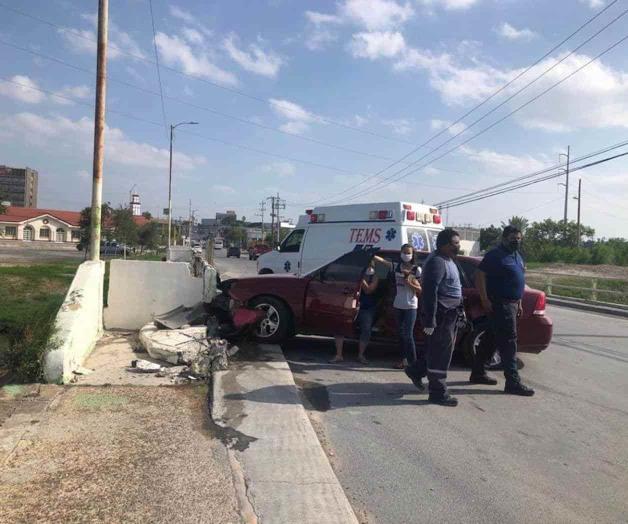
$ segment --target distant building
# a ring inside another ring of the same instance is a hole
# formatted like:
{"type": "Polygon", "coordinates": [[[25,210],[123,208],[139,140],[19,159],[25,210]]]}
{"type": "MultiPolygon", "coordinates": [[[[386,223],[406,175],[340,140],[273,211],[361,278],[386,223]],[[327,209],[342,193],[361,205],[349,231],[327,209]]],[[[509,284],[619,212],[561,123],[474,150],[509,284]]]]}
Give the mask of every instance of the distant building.
{"type": "Polygon", "coordinates": [[[476,256],[480,255],[480,246],[479,242],[480,234],[480,228],[474,227],[468,224],[467,225],[451,226],[460,234],[461,248],[465,255],[476,256]]]}
{"type": "Polygon", "coordinates": [[[216,220],[221,221],[226,218],[233,217],[237,217],[236,212],[232,210],[227,210],[226,212],[222,213],[218,212],[214,215],[216,220]]]}
{"type": "MultiPolygon", "coordinates": [[[[80,211],[69,211],[18,207],[12,206],[7,208],[6,213],[0,215],[0,239],[6,240],[35,241],[66,243],[78,243],[80,239],[80,211]]],[[[149,221],[144,216],[133,217],[135,223],[140,227],[149,221]]],[[[108,228],[107,223],[103,227],[108,228]]]]}
{"type": "Polygon", "coordinates": [[[132,215],[135,216],[141,216],[141,205],[140,198],[138,194],[133,194],[131,198],[130,206],[132,211],[132,215]]]}
{"type": "Polygon", "coordinates": [[[10,202],[11,206],[18,207],[37,208],[38,184],[38,171],[28,168],[14,168],[6,166],[0,166],[0,200],[10,202]]]}

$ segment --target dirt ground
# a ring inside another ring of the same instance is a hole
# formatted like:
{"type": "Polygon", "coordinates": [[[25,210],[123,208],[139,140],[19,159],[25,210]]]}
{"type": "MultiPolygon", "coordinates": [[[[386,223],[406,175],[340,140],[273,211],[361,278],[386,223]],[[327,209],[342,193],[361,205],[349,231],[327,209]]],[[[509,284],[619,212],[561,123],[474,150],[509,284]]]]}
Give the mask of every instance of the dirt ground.
{"type": "Polygon", "coordinates": [[[581,265],[557,263],[547,265],[537,268],[531,269],[531,271],[553,273],[562,273],[575,276],[590,277],[608,278],[628,280],[628,267],[617,266],[613,265],[581,265]]]}
{"type": "Polygon", "coordinates": [[[0,415],[4,405],[5,417],[0,417],[0,452],[0,491],[0,522],[192,522],[223,523],[240,522],[231,472],[225,447],[209,433],[206,387],[59,387],[58,392],[43,401],[41,395],[15,400],[0,397],[0,415]],[[5,445],[17,431],[21,437],[10,446],[5,445]]]}

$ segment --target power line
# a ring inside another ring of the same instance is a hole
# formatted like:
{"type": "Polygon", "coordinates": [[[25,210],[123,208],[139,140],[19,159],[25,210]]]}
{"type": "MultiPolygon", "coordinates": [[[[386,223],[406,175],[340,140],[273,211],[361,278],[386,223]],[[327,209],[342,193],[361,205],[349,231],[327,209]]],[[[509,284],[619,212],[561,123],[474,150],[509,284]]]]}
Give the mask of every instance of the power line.
{"type": "MultiPolygon", "coordinates": [[[[459,200],[466,199],[484,192],[500,188],[516,182],[532,178],[564,167],[566,165],[559,162],[559,163],[550,167],[525,175],[517,177],[508,181],[485,188],[434,204],[437,206],[445,206],[456,203],[459,200]]],[[[588,159],[620,148],[628,145],[628,140],[627,140],[584,155],[572,160],[571,163],[574,164],[588,159]]]]}
{"type": "MultiPolygon", "coordinates": [[[[422,148],[454,127],[507,88],[528,72],[606,11],[619,0],[614,0],[578,28],[567,37],[553,47],[541,57],[487,97],[445,128],[440,131],[399,159],[362,181],[362,183],[377,177],[389,169],[402,162],[422,148]]],[[[409,165],[405,169],[417,163],[456,138],[494,112],[552,70],[574,53],[593,39],[626,14],[628,10],[626,10],[559,61],[494,108],[453,136],[443,143],[409,165]]],[[[349,192],[354,188],[348,188],[335,196],[349,192]]],[[[399,174],[403,169],[394,173],[399,174]]]]}
{"type": "MultiPolygon", "coordinates": [[[[385,156],[354,149],[328,142],[296,134],[277,128],[249,120],[175,97],[169,96],[135,84],[109,76],[108,80],[152,95],[173,101],[200,110],[245,124],[289,136],[289,137],[351,153],[384,160],[392,160],[392,158],[385,156]]],[[[13,43],[5,41],[0,38],[0,44],[16,49],[47,60],[60,64],[78,71],[93,74],[89,69],[81,67],[61,59],[47,55],[43,53],[19,46],[13,43]]]]}
{"type": "Polygon", "coordinates": [[[628,35],[622,38],[573,71],[565,77],[550,86],[535,96],[519,106],[504,116],[461,143],[449,149],[442,154],[418,167],[398,177],[394,180],[390,182],[386,182],[392,179],[396,173],[385,178],[379,184],[361,191],[347,199],[336,200],[330,203],[335,203],[344,200],[352,200],[375,190],[379,190],[393,182],[397,182],[439,160],[470,142],[504,121],[508,118],[531,104],[566,81],[585,68],[621,44],[628,39],[628,35]]]}
{"type": "MultiPolygon", "coordinates": [[[[162,65],[161,68],[175,73],[179,75],[199,81],[216,88],[268,105],[269,100],[265,98],[231,87],[225,86],[202,77],[188,73],[167,65],[162,65]]],[[[0,1],[0,7],[22,16],[46,25],[71,33],[77,37],[93,43],[96,40],[87,36],[76,30],[70,28],[66,28],[58,24],[8,5],[0,1]]],[[[334,120],[317,116],[319,122],[331,125],[394,142],[415,145],[412,142],[405,140],[388,136],[365,129],[353,126],[334,120]]],[[[129,52],[112,43],[108,45],[121,54],[155,65],[155,62],[141,55],[129,52]]],[[[288,113],[297,114],[298,110],[294,110],[288,107],[285,108],[288,113]]]]}
{"type": "MultiPolygon", "coordinates": [[[[346,174],[355,175],[352,172],[341,168],[293,157],[286,156],[228,141],[180,129],[180,133],[191,135],[202,139],[231,147],[256,153],[262,155],[329,170],[346,174]]],[[[81,101],[52,92],[52,91],[13,81],[9,79],[0,77],[0,81],[13,84],[25,88],[41,92],[57,98],[64,99],[77,104],[92,107],[91,103],[81,101]]],[[[156,126],[162,127],[161,123],[156,122],[140,117],[116,110],[108,109],[107,113],[116,114],[123,117],[156,126]]]]}
{"type": "Polygon", "coordinates": [[[159,86],[159,92],[164,128],[166,132],[166,139],[168,139],[168,127],[164,101],[163,88],[160,69],[159,59],[159,55],[156,42],[156,32],[152,0],[149,0],[149,4],[152,27],[153,37],[153,45],[155,57],[155,62],[159,86]]]}
{"type": "MultiPolygon", "coordinates": [[[[527,181],[511,187],[498,190],[491,193],[475,197],[446,206],[447,210],[448,209],[471,203],[505,193],[518,189],[556,178],[564,176],[564,173],[555,173],[538,179],[527,181]]],[[[621,157],[628,156],[628,152],[625,152],[580,166],[571,169],[570,172],[572,173],[598,165],[621,157]]]]}

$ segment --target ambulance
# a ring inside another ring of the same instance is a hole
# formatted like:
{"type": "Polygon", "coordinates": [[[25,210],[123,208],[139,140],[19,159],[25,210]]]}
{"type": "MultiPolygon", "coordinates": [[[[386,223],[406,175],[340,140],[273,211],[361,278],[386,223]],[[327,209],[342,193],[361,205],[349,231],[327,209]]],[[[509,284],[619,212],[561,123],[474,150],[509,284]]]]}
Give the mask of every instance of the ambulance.
{"type": "Polygon", "coordinates": [[[436,248],[436,236],[444,228],[439,210],[431,205],[401,202],[386,202],[316,207],[300,217],[296,228],[286,237],[277,250],[261,255],[257,262],[258,274],[294,274],[300,276],[307,274],[338,258],[344,254],[357,249],[379,248],[383,250],[396,250],[406,243],[410,243],[416,251],[430,252],[436,248]]]}

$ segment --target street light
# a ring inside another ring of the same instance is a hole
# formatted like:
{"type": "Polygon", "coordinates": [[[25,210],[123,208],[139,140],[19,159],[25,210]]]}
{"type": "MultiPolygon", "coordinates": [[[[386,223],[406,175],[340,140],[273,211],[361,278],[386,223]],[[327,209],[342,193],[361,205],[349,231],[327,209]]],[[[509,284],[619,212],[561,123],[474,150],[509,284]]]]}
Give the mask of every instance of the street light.
{"type": "Polygon", "coordinates": [[[199,123],[194,121],[187,122],[181,122],[174,125],[170,125],[170,144],[169,167],[169,186],[168,209],[168,248],[172,247],[171,246],[171,239],[172,217],[172,170],[173,148],[173,141],[174,129],[182,125],[196,125],[199,123]]]}

